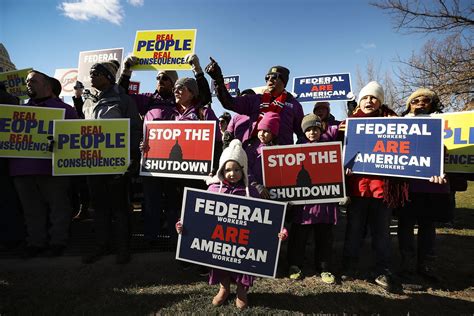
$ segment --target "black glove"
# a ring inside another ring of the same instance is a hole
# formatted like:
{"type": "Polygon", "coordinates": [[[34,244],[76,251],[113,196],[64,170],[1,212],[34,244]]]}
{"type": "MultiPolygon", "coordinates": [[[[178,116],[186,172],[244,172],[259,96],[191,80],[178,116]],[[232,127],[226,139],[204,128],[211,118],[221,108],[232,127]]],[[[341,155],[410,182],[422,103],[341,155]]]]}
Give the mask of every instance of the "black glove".
{"type": "Polygon", "coordinates": [[[214,80],[216,84],[222,84],[225,82],[224,81],[221,69],[220,67],[215,60],[211,57],[210,58],[211,62],[206,66],[205,70],[208,75],[214,80]]]}
{"type": "Polygon", "coordinates": [[[138,176],[140,164],[139,160],[135,159],[131,159],[128,167],[124,175],[129,176],[138,176]]]}

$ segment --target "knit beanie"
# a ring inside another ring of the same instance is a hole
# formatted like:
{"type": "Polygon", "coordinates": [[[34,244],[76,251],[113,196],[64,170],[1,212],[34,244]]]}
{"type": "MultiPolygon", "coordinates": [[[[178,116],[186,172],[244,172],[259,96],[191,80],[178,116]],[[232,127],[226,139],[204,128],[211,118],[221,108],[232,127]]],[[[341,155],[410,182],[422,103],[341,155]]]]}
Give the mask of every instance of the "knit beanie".
{"type": "Polygon", "coordinates": [[[276,73],[280,75],[280,77],[284,83],[286,85],[289,79],[289,75],[290,71],[286,67],[280,66],[274,66],[272,67],[271,67],[267,74],[267,75],[271,74],[276,73]]]}
{"type": "Polygon", "coordinates": [[[383,105],[384,101],[384,92],[382,87],[379,83],[375,81],[372,81],[362,88],[359,94],[358,102],[358,106],[363,97],[370,95],[376,97],[383,105]]]}
{"type": "Polygon", "coordinates": [[[410,95],[407,100],[406,105],[406,110],[410,110],[410,102],[414,99],[421,96],[425,96],[430,98],[432,100],[431,103],[433,109],[437,109],[439,108],[438,103],[439,105],[439,98],[435,92],[429,89],[425,88],[419,88],[410,95]]]}
{"type": "Polygon", "coordinates": [[[263,116],[259,123],[258,122],[257,130],[267,130],[271,132],[274,136],[278,136],[280,125],[280,116],[278,113],[272,112],[266,112],[263,116]]]}
{"type": "Polygon", "coordinates": [[[184,77],[186,78],[182,78],[176,81],[175,86],[175,87],[179,86],[183,86],[187,88],[193,95],[194,97],[198,97],[199,95],[199,91],[197,83],[195,79],[184,77]]]}
{"type": "Polygon", "coordinates": [[[160,70],[157,75],[157,79],[159,75],[162,74],[166,75],[169,79],[170,78],[174,86],[178,79],[178,75],[176,71],[170,70],[160,70]]]}
{"type": "Polygon", "coordinates": [[[245,186],[248,187],[248,171],[247,173],[248,168],[247,155],[242,147],[242,143],[237,139],[235,139],[230,142],[229,146],[224,149],[219,160],[219,168],[216,174],[218,179],[222,182],[224,181],[224,170],[226,162],[230,160],[236,161],[242,168],[243,174],[243,178],[245,186]]]}
{"type": "Polygon", "coordinates": [[[307,129],[311,127],[318,127],[321,131],[322,129],[322,125],[320,117],[315,114],[311,113],[306,115],[305,115],[302,120],[301,127],[303,132],[306,132],[307,129]]]}
{"type": "Polygon", "coordinates": [[[104,74],[111,83],[115,83],[116,79],[116,75],[119,67],[117,62],[107,61],[108,62],[97,63],[92,66],[91,69],[94,69],[104,74]]]}
{"type": "Polygon", "coordinates": [[[330,110],[330,103],[326,101],[319,101],[321,102],[316,102],[313,109],[313,113],[315,112],[317,108],[323,107],[327,109],[329,114],[330,110]]]}

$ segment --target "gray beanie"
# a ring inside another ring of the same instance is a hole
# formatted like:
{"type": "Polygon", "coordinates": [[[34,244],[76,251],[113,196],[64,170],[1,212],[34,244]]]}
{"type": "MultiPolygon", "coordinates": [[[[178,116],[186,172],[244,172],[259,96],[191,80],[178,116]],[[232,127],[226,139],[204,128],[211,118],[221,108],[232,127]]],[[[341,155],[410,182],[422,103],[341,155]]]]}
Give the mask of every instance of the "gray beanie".
{"type": "Polygon", "coordinates": [[[109,61],[107,62],[97,63],[92,66],[91,69],[94,69],[104,74],[110,82],[115,83],[116,79],[116,75],[119,67],[119,65],[117,62],[109,61]]]}
{"type": "Polygon", "coordinates": [[[185,87],[192,93],[194,97],[198,97],[199,95],[199,91],[197,83],[195,79],[184,77],[186,78],[182,78],[176,81],[175,86],[175,87],[180,86],[180,85],[185,87]]]}
{"type": "Polygon", "coordinates": [[[321,131],[322,129],[322,125],[320,117],[318,115],[311,113],[309,114],[308,114],[303,117],[301,125],[303,133],[304,131],[305,133],[307,129],[311,127],[318,127],[321,131]]]}
{"type": "Polygon", "coordinates": [[[176,71],[172,70],[160,70],[157,75],[157,79],[160,74],[166,75],[169,79],[170,78],[174,86],[178,79],[178,75],[176,71]]]}

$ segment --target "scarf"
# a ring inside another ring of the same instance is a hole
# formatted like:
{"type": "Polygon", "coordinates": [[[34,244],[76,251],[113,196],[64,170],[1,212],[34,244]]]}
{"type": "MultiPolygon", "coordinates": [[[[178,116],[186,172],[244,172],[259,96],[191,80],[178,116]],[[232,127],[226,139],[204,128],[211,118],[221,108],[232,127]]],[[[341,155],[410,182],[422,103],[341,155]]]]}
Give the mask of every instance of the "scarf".
{"type": "Polygon", "coordinates": [[[288,95],[287,91],[284,91],[277,97],[272,101],[273,96],[266,90],[262,96],[262,100],[260,106],[260,112],[253,130],[251,134],[251,138],[252,137],[256,136],[258,132],[258,124],[262,119],[265,113],[269,112],[280,113],[284,106],[288,95]]]}

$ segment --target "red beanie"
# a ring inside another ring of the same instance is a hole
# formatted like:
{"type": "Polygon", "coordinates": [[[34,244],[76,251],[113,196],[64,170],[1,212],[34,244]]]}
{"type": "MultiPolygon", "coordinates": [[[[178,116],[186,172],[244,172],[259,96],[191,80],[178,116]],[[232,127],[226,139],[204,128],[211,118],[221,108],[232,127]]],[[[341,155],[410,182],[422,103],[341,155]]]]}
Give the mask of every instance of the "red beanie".
{"type": "Polygon", "coordinates": [[[258,124],[257,130],[269,130],[274,136],[278,136],[280,124],[280,117],[278,113],[272,112],[266,112],[261,120],[258,124]]]}

